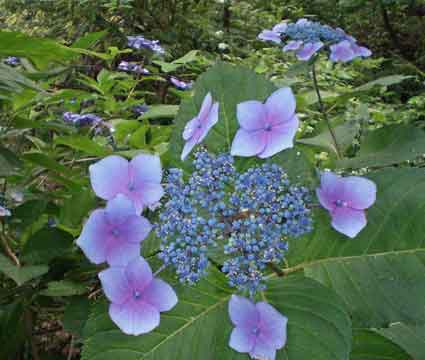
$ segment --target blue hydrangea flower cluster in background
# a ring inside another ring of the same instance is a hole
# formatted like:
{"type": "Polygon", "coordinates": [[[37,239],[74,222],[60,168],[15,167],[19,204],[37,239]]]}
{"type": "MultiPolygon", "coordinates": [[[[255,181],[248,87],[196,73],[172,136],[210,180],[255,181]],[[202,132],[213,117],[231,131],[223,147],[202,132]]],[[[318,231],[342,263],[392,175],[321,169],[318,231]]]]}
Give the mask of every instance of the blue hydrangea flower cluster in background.
{"type": "Polygon", "coordinates": [[[88,114],[79,114],[70,112],[66,112],[63,114],[63,118],[64,122],[73,125],[77,127],[90,126],[95,126],[103,122],[102,118],[94,114],[86,113],[88,114]]]}
{"type": "Polygon", "coordinates": [[[146,49],[150,50],[155,53],[161,55],[165,54],[165,52],[164,48],[160,45],[158,40],[150,40],[145,38],[144,36],[139,35],[137,36],[128,36],[127,38],[129,47],[138,50],[142,49],[146,49]]]}
{"type": "Polygon", "coordinates": [[[256,292],[264,289],[263,280],[268,263],[279,264],[283,259],[288,246],[286,241],[290,237],[295,238],[312,230],[311,212],[308,205],[310,198],[307,188],[291,185],[285,172],[277,165],[265,164],[253,167],[242,173],[236,172],[232,156],[225,154],[214,156],[203,150],[195,153],[194,171],[186,183],[183,179],[183,172],[179,169],[171,169],[168,176],[165,192],[168,199],[160,216],[160,223],[157,227],[157,236],[163,239],[160,256],[164,263],[174,267],[181,281],[191,284],[195,283],[205,274],[209,263],[208,256],[210,250],[218,250],[224,253],[226,259],[221,270],[228,275],[230,285],[241,290],[248,290],[252,297],[256,292]]]}
{"type": "Polygon", "coordinates": [[[294,23],[283,22],[274,26],[272,30],[264,30],[259,34],[258,39],[265,41],[271,41],[280,45],[284,41],[286,42],[283,51],[295,51],[298,59],[304,61],[308,60],[321,49],[328,49],[330,52],[330,60],[334,62],[347,62],[359,57],[367,57],[371,56],[371,51],[365,47],[359,46],[355,38],[347,34],[340,28],[336,28],[316,22],[305,19],[301,19],[294,23]]]}
{"type": "Polygon", "coordinates": [[[121,61],[118,66],[117,69],[126,72],[139,74],[146,75],[150,74],[150,71],[147,69],[138,64],[125,61],[121,61]]]}
{"type": "Polygon", "coordinates": [[[4,64],[15,67],[16,66],[20,65],[20,59],[18,57],[10,56],[6,58],[3,61],[4,64]]]}

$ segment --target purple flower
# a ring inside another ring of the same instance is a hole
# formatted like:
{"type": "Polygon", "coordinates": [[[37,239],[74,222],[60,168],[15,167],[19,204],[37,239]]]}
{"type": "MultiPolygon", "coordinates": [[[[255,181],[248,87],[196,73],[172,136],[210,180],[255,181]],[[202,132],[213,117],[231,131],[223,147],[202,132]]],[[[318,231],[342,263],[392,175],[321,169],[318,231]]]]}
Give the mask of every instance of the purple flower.
{"type": "Polygon", "coordinates": [[[99,264],[106,261],[109,265],[116,266],[123,266],[140,254],[140,244],[148,235],[152,227],[147,219],[137,214],[135,208],[130,200],[125,196],[120,194],[112,200],[108,202],[105,209],[97,209],[92,212],[77,240],[77,244],[92,263],[99,264]]]}
{"type": "Polygon", "coordinates": [[[78,114],[70,112],[66,112],[63,114],[63,118],[64,122],[73,125],[77,127],[88,126],[94,125],[95,126],[103,122],[102,118],[94,114],[78,114]]]}
{"type": "Polygon", "coordinates": [[[110,200],[119,194],[124,194],[132,201],[139,214],[143,208],[159,201],[163,194],[163,189],[161,184],[162,172],[160,159],[157,155],[142,154],[135,157],[129,162],[124,158],[119,156],[113,155],[107,157],[90,166],[89,168],[91,184],[96,195],[105,200],[110,200]]]}
{"type": "Polygon", "coordinates": [[[330,46],[331,53],[330,56],[330,60],[334,62],[348,62],[358,57],[368,57],[372,54],[370,50],[365,47],[358,46],[354,39],[353,41],[345,40],[330,46]]]}
{"type": "Polygon", "coordinates": [[[322,42],[316,42],[314,43],[306,43],[303,47],[303,48],[298,51],[297,51],[296,55],[299,60],[308,61],[315,53],[321,49],[324,45],[322,42]]]}
{"type": "Polygon", "coordinates": [[[304,43],[301,41],[290,41],[283,47],[283,51],[285,52],[298,50],[301,46],[304,43]]]}
{"type": "Polygon", "coordinates": [[[140,104],[139,105],[135,105],[132,109],[135,114],[139,116],[141,116],[145,114],[149,109],[148,105],[140,104]]]}
{"type": "Polygon", "coordinates": [[[20,59],[18,57],[10,56],[3,60],[4,64],[15,67],[16,66],[20,65],[20,59]]]}
{"type": "Polygon", "coordinates": [[[132,335],[140,335],[151,331],[159,325],[160,321],[160,312],[169,311],[176,305],[178,300],[176,294],[170,285],[158,278],[154,278],[149,264],[142,257],[137,257],[131,261],[124,267],[114,267],[101,271],[99,275],[105,295],[111,302],[109,309],[109,315],[114,322],[125,334],[132,335]]]}
{"type": "Polygon", "coordinates": [[[237,109],[237,117],[241,127],[236,134],[232,144],[231,153],[234,156],[252,156],[256,155],[261,158],[267,158],[285,149],[293,147],[293,140],[299,125],[299,121],[295,113],[296,103],[295,98],[290,88],[281,88],[273,93],[264,103],[257,101],[248,101],[238,104],[237,109]]]}
{"type": "Polygon", "coordinates": [[[140,74],[146,75],[150,74],[150,71],[147,69],[138,64],[132,63],[125,61],[121,61],[118,66],[117,68],[122,71],[130,72],[140,74]]]}
{"type": "Polygon", "coordinates": [[[170,78],[170,82],[179,89],[182,90],[187,90],[192,88],[193,84],[193,82],[190,82],[188,83],[180,80],[175,77],[171,76],[170,78]]]}
{"type": "Polygon", "coordinates": [[[142,36],[138,35],[140,36],[128,36],[127,38],[128,42],[128,46],[135,49],[142,49],[142,48],[151,50],[153,52],[161,55],[165,53],[165,50],[159,45],[159,41],[157,40],[151,40],[147,39],[142,36]]]}
{"type": "Polygon", "coordinates": [[[7,217],[11,216],[11,214],[10,210],[2,206],[0,206],[0,217],[7,217]]]}
{"type": "Polygon", "coordinates": [[[187,123],[184,129],[183,134],[183,138],[186,142],[181,155],[181,159],[184,160],[188,155],[196,144],[200,144],[207,135],[210,129],[218,122],[219,108],[219,103],[217,102],[214,103],[212,98],[211,93],[208,93],[203,100],[201,108],[199,114],[194,118],[187,123]]]}
{"type": "Polygon", "coordinates": [[[281,41],[280,33],[277,32],[272,30],[264,30],[258,35],[258,39],[262,40],[263,41],[271,41],[280,45],[281,41]]]}
{"type": "Polygon", "coordinates": [[[286,31],[287,27],[288,26],[286,22],[282,22],[277,24],[272,28],[272,31],[280,34],[284,33],[286,31]]]}
{"type": "Polygon", "coordinates": [[[366,215],[364,210],[373,205],[376,199],[376,193],[377,189],[375,183],[368,179],[355,176],[341,177],[331,172],[323,172],[321,175],[321,186],[316,191],[319,201],[323,207],[329,211],[332,219],[332,226],[335,230],[353,238],[367,225],[366,215]]]}
{"type": "Polygon", "coordinates": [[[235,327],[232,332],[230,337],[229,346],[235,350],[242,353],[249,353],[251,358],[265,360],[274,360],[276,355],[276,350],[283,348],[286,344],[287,322],[288,319],[277,311],[274,307],[265,302],[259,302],[255,304],[249,300],[243,297],[232,295],[229,304],[229,312],[230,318],[235,327]]]}

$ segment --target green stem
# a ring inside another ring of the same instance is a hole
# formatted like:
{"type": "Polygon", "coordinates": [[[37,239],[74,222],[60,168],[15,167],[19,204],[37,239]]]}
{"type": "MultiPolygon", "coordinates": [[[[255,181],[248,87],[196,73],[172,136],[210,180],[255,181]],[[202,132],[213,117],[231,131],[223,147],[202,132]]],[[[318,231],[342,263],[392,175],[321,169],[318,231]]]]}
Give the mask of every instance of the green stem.
{"type": "Polygon", "coordinates": [[[327,115],[318,84],[317,76],[316,72],[315,63],[313,63],[312,68],[313,82],[314,86],[317,96],[319,105],[319,109],[322,114],[324,118],[330,133],[335,149],[338,159],[341,159],[341,154],[339,146],[337,140],[336,135],[332,127],[329,119],[327,115]]]}

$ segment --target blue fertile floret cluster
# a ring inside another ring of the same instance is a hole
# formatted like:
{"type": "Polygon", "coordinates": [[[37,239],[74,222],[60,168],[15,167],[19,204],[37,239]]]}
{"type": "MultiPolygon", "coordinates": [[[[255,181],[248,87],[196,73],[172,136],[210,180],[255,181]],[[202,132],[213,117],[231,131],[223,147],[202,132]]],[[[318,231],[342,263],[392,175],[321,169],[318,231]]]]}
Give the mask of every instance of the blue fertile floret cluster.
{"type": "Polygon", "coordinates": [[[232,156],[225,154],[214,156],[201,149],[195,156],[193,173],[185,182],[183,178],[183,171],[179,169],[171,169],[167,178],[166,195],[168,199],[160,216],[160,221],[157,227],[157,236],[163,239],[160,256],[164,264],[174,267],[181,281],[191,284],[196,283],[206,272],[211,252],[217,254],[217,250],[222,251],[221,261],[223,261],[222,271],[227,274],[231,286],[243,290],[248,290],[251,295],[264,288],[263,281],[268,264],[280,264],[288,247],[287,243],[288,237],[298,237],[312,230],[312,222],[310,210],[307,205],[310,200],[307,188],[291,185],[285,172],[276,164],[267,164],[253,167],[242,173],[236,172],[232,156]]]}
{"type": "Polygon", "coordinates": [[[321,41],[325,43],[335,43],[349,39],[348,36],[344,31],[340,29],[335,29],[328,25],[323,25],[318,22],[304,21],[300,21],[296,23],[289,23],[285,29],[283,34],[292,40],[298,41],[302,41],[306,43],[312,43],[321,41]]]}

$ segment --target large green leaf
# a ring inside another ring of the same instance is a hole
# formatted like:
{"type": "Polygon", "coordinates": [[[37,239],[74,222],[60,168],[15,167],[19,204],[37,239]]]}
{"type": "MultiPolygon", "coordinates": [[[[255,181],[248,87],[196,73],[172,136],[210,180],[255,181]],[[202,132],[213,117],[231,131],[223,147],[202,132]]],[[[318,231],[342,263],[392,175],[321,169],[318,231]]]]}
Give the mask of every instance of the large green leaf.
{"type": "Polygon", "coordinates": [[[11,175],[15,175],[22,166],[22,163],[20,159],[11,151],[1,146],[0,147],[0,177],[6,177],[11,175]]]}
{"type": "Polygon", "coordinates": [[[324,261],[320,261],[305,268],[305,274],[314,279],[335,290],[344,301],[350,311],[354,326],[367,328],[371,327],[378,328],[387,326],[387,324],[401,321],[407,324],[425,324],[425,249],[419,251],[411,251],[365,256],[332,259],[324,261]]]}
{"type": "Polygon", "coordinates": [[[48,267],[43,265],[37,266],[17,266],[14,264],[7,258],[4,255],[0,254],[0,272],[15,281],[17,285],[21,285],[35,278],[42,276],[48,272],[48,267]]]}
{"type": "Polygon", "coordinates": [[[174,118],[176,115],[178,111],[178,106],[174,105],[152,105],[145,114],[142,115],[141,119],[147,119],[166,118],[174,118]]]}
{"type": "Polygon", "coordinates": [[[81,151],[89,155],[91,155],[103,157],[111,154],[111,152],[107,147],[103,147],[87,137],[80,135],[75,135],[73,136],[63,136],[55,138],[55,143],[58,144],[67,146],[79,151],[81,151]]]}
{"type": "MultiPolygon", "coordinates": [[[[339,149],[344,152],[353,142],[358,132],[359,128],[356,122],[346,122],[345,124],[339,125],[334,128],[334,132],[337,139],[339,149]]],[[[307,145],[310,145],[320,147],[330,151],[337,154],[337,150],[333,141],[332,135],[328,129],[325,129],[324,131],[314,137],[298,139],[297,142],[307,145]]]]}
{"type": "MultiPolygon", "coordinates": [[[[91,55],[106,59],[109,57],[107,55],[98,53],[81,48],[74,47],[72,48],[65,46],[51,39],[34,37],[28,35],[20,32],[0,31],[0,56],[15,56],[30,59],[39,69],[46,69],[50,63],[63,63],[73,59],[81,54],[91,55]]],[[[80,44],[85,47],[89,45],[89,42],[99,35],[93,35],[93,39],[80,40],[80,44]]],[[[102,33],[95,33],[100,35],[102,33]]]]}
{"type": "Polygon", "coordinates": [[[425,326],[408,326],[402,323],[394,323],[396,324],[391,324],[389,328],[381,329],[377,331],[379,333],[385,336],[392,341],[397,344],[407,352],[411,356],[413,360],[423,360],[425,353],[425,326]]]}
{"type": "Polygon", "coordinates": [[[315,230],[308,236],[290,241],[290,252],[288,259],[291,266],[301,262],[308,262],[319,259],[351,256],[396,251],[420,249],[425,247],[425,223],[423,219],[425,200],[425,170],[415,168],[401,168],[397,169],[387,169],[368,174],[367,177],[376,182],[378,190],[376,203],[367,212],[368,224],[355,239],[351,239],[335,231],[330,225],[330,217],[327,211],[318,208],[315,212],[314,225],[315,230]]]}
{"type": "Polygon", "coordinates": [[[66,255],[71,251],[73,244],[73,237],[68,233],[62,230],[55,228],[43,228],[30,237],[24,246],[22,253],[23,259],[29,263],[34,264],[44,264],[49,262],[54,258],[66,255]]]}
{"type": "Polygon", "coordinates": [[[372,330],[364,329],[358,329],[353,332],[353,348],[350,356],[350,360],[411,360],[410,356],[401,348],[385,337],[372,330]]]}
{"type": "MultiPolygon", "coordinates": [[[[228,301],[232,293],[226,284],[224,275],[214,273],[194,287],[176,286],[180,303],[171,311],[162,313],[160,326],[151,333],[136,337],[126,336],[117,329],[109,318],[106,303],[101,303],[96,306],[86,325],[85,332],[85,345],[82,360],[114,360],[118,359],[133,360],[161,360],[165,359],[182,360],[227,360],[248,359],[247,354],[239,354],[228,347],[229,336],[232,328],[228,315],[228,301]]],[[[288,316],[288,339],[286,347],[277,353],[277,360],[301,359],[330,360],[348,360],[351,347],[351,323],[344,306],[341,301],[332,291],[312,280],[296,276],[284,279],[276,278],[270,281],[269,289],[265,294],[266,299],[284,314],[288,316]]]]}
{"type": "Polygon", "coordinates": [[[233,65],[226,63],[219,63],[200,76],[196,82],[194,87],[195,95],[187,99],[182,103],[175,122],[175,128],[172,138],[170,152],[175,162],[179,163],[179,159],[184,145],[182,136],[182,132],[187,122],[197,115],[200,109],[203,99],[208,92],[211,92],[214,101],[219,102],[220,106],[219,121],[210,131],[203,143],[210,151],[217,152],[229,151],[234,136],[239,126],[236,117],[236,110],[237,104],[243,101],[252,100],[264,101],[276,88],[272,83],[262,76],[247,68],[233,65]]]}
{"type": "Polygon", "coordinates": [[[342,160],[337,163],[338,166],[345,168],[381,167],[400,163],[407,160],[413,160],[417,157],[425,154],[425,133],[422,129],[409,125],[394,125],[371,131],[367,134],[356,157],[342,160]]]}
{"type": "Polygon", "coordinates": [[[48,283],[48,287],[40,292],[41,295],[46,296],[52,297],[67,296],[72,296],[84,294],[87,290],[86,285],[67,280],[63,280],[61,281],[53,281],[48,283]]]}
{"type": "Polygon", "coordinates": [[[75,55],[74,51],[52,40],[32,37],[23,33],[16,32],[0,31],[0,42],[2,45],[0,49],[0,56],[17,56],[31,59],[39,68],[46,68],[50,62],[62,62],[71,58],[75,55]]]}
{"type": "Polygon", "coordinates": [[[77,296],[70,298],[69,304],[65,308],[62,321],[65,330],[71,332],[79,337],[82,337],[84,327],[89,315],[90,307],[90,303],[88,298],[83,296],[77,296]]]}
{"type": "Polygon", "coordinates": [[[74,174],[70,168],[63,165],[58,162],[51,156],[49,156],[43,153],[28,153],[24,155],[23,154],[22,158],[27,161],[53,171],[59,174],[64,175],[71,178],[74,174]]]}
{"type": "Polygon", "coordinates": [[[38,91],[42,91],[42,89],[35,83],[15,69],[11,67],[4,64],[0,63],[0,99],[11,100],[14,94],[22,92],[26,88],[38,91]]]}

